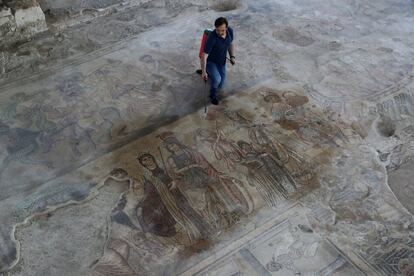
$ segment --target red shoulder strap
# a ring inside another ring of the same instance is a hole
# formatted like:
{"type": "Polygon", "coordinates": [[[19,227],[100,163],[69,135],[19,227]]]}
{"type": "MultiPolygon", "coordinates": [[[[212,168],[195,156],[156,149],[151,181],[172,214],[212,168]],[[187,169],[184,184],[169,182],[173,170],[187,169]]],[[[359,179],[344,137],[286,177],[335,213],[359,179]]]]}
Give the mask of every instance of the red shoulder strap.
{"type": "Polygon", "coordinates": [[[201,59],[204,55],[204,49],[206,41],[207,41],[208,35],[206,32],[206,30],[203,34],[200,48],[199,53],[199,58],[201,59]]]}

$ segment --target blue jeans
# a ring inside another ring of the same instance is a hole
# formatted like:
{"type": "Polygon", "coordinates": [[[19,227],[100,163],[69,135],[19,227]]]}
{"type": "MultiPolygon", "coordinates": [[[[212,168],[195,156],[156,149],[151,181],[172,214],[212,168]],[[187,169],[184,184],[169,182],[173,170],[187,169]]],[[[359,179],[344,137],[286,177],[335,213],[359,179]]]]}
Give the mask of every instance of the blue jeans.
{"type": "Polygon", "coordinates": [[[210,96],[212,99],[217,97],[217,90],[222,88],[224,85],[226,77],[226,64],[220,65],[213,62],[207,62],[206,68],[210,81],[211,87],[210,92],[210,96]]]}

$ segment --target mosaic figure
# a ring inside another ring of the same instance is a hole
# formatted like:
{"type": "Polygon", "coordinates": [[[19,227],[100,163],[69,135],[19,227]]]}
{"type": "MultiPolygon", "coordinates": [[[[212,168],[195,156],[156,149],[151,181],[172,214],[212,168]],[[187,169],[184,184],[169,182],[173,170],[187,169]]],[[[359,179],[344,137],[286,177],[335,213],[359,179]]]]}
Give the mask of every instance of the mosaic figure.
{"type": "Polygon", "coordinates": [[[406,258],[408,259],[403,259],[399,261],[399,270],[404,274],[402,275],[406,275],[410,276],[414,275],[414,258],[406,258]]]}
{"type": "Polygon", "coordinates": [[[118,224],[127,226],[128,227],[135,230],[140,230],[131,220],[129,216],[124,212],[124,209],[127,203],[126,195],[122,194],[116,206],[112,211],[110,217],[112,222],[118,223],[118,224]]]}
{"type": "Polygon", "coordinates": [[[169,153],[167,162],[170,174],[179,187],[191,201],[193,206],[201,213],[208,217],[212,216],[217,218],[217,211],[212,210],[218,208],[223,212],[228,214],[235,212],[246,214],[250,213],[252,202],[251,197],[244,188],[242,182],[217,171],[205,158],[201,153],[184,145],[170,132],[166,132],[159,135],[169,153]]]}
{"type": "Polygon", "coordinates": [[[209,129],[199,128],[196,132],[201,141],[209,145],[214,154],[214,155],[217,160],[221,160],[225,162],[226,166],[230,171],[234,171],[236,167],[235,163],[241,159],[241,153],[237,145],[233,140],[226,138],[223,132],[219,130],[215,132],[209,129]]]}
{"type": "Polygon", "coordinates": [[[258,191],[266,203],[270,206],[276,206],[280,198],[287,199],[291,193],[297,190],[297,186],[295,180],[285,168],[282,162],[270,152],[262,152],[255,149],[250,143],[241,140],[237,142],[243,154],[243,159],[239,163],[248,168],[248,178],[250,183],[256,186],[258,191]]]}
{"type": "Polygon", "coordinates": [[[309,102],[309,99],[305,96],[298,95],[296,92],[290,91],[286,91],[284,92],[280,91],[281,93],[271,92],[264,93],[263,98],[265,102],[271,104],[271,111],[273,119],[276,121],[282,120],[294,117],[301,117],[305,114],[304,105],[309,102]]]}
{"type": "Polygon", "coordinates": [[[289,159],[289,154],[285,147],[268,131],[266,124],[258,123],[257,125],[237,112],[233,111],[226,111],[225,113],[226,117],[230,119],[236,127],[244,129],[248,131],[249,138],[252,142],[256,148],[259,148],[263,151],[269,152],[275,157],[280,160],[285,160],[289,159]]]}
{"type": "MultiPolygon", "coordinates": [[[[237,129],[243,129],[248,132],[248,136],[254,148],[262,152],[268,152],[282,163],[284,164],[285,171],[289,172],[295,179],[300,178],[307,183],[312,176],[311,170],[314,164],[309,163],[309,157],[303,153],[299,153],[295,150],[282,144],[269,130],[269,127],[273,127],[271,125],[262,123],[256,124],[236,111],[226,110],[225,115],[237,129]]],[[[301,139],[290,139],[289,144],[302,148],[304,146],[301,139]]]]}
{"type": "Polygon", "coordinates": [[[0,170],[0,174],[13,162],[17,161],[23,164],[42,164],[52,168],[52,164],[48,161],[42,160],[37,160],[31,157],[31,155],[39,151],[40,146],[38,140],[39,132],[27,130],[19,128],[10,128],[4,124],[2,128],[1,126],[0,136],[7,135],[7,150],[6,148],[8,154],[5,159],[4,158],[0,170]]]}
{"type": "Polygon", "coordinates": [[[25,106],[21,104],[33,98],[33,96],[25,95],[27,94],[23,92],[19,92],[10,97],[10,101],[4,106],[2,106],[0,114],[0,119],[5,122],[7,123],[11,123],[15,121],[19,116],[19,114],[23,113],[24,114],[30,109],[25,106]]]}
{"type": "Polygon", "coordinates": [[[136,190],[136,185],[144,185],[144,198],[140,201],[136,207],[136,215],[141,227],[145,233],[150,233],[157,236],[164,237],[172,237],[176,235],[176,228],[175,230],[176,221],[172,215],[171,215],[154,184],[151,180],[145,177],[141,184],[136,182],[133,185],[133,189],[136,190]]]}
{"type": "MultiPolygon", "coordinates": [[[[345,127],[350,127],[343,124],[341,125],[337,123],[332,123],[322,119],[322,120],[318,119],[314,120],[310,120],[306,121],[305,122],[304,124],[308,123],[309,126],[318,131],[319,135],[326,144],[334,145],[335,146],[339,146],[348,143],[349,141],[348,137],[345,135],[342,129],[345,127]]],[[[303,128],[303,126],[300,127],[303,128]]]]}
{"type": "Polygon", "coordinates": [[[95,150],[97,147],[95,142],[92,137],[92,134],[95,130],[89,127],[85,127],[80,125],[78,121],[80,119],[75,116],[69,116],[62,121],[59,126],[60,138],[55,140],[55,143],[61,140],[66,140],[70,147],[72,152],[72,159],[76,160],[80,158],[86,152],[84,148],[81,152],[80,148],[82,145],[87,146],[88,151],[91,150],[95,150]]]}
{"type": "MultiPolygon", "coordinates": [[[[160,223],[164,224],[170,221],[170,225],[173,226],[172,222],[177,223],[184,229],[190,242],[194,241],[200,238],[206,239],[214,233],[210,226],[205,222],[203,217],[194,210],[182,192],[178,189],[176,184],[164,169],[160,168],[154,156],[149,153],[142,153],[137,158],[140,164],[146,169],[144,178],[145,184],[146,198],[143,203],[140,203],[140,206],[144,206],[148,205],[147,208],[143,207],[143,214],[145,214],[146,209],[155,207],[153,205],[164,206],[165,210],[163,208],[162,212],[155,212],[159,215],[160,223]],[[159,204],[154,204],[155,202],[159,202],[159,204]],[[148,204],[144,203],[148,200],[148,204]]],[[[154,220],[153,215],[150,220],[154,220]]]]}
{"type": "Polygon", "coordinates": [[[130,248],[127,242],[119,239],[110,240],[105,250],[103,257],[99,261],[93,269],[92,276],[136,276],[140,275],[132,269],[128,263],[129,254],[130,248]]]}
{"type": "Polygon", "coordinates": [[[116,126],[122,121],[122,118],[120,112],[117,108],[113,107],[105,107],[100,110],[99,113],[103,121],[94,128],[98,129],[104,133],[99,133],[99,137],[95,138],[96,142],[100,144],[109,143],[114,141],[120,137],[127,135],[127,125],[116,126]]]}
{"type": "Polygon", "coordinates": [[[294,131],[299,138],[306,143],[310,145],[319,147],[324,144],[330,145],[335,147],[339,147],[340,145],[348,142],[348,138],[345,136],[340,128],[331,124],[327,122],[323,122],[319,120],[312,120],[308,118],[302,121],[286,120],[276,121],[280,126],[285,129],[294,131]]]}
{"type": "Polygon", "coordinates": [[[40,105],[36,104],[26,109],[24,113],[20,113],[17,118],[24,122],[26,127],[32,129],[36,129],[41,131],[46,134],[52,134],[56,132],[58,128],[57,124],[49,119],[49,112],[52,113],[58,114],[60,115],[58,110],[49,105],[40,105]]]}
{"type": "Polygon", "coordinates": [[[292,110],[292,107],[288,104],[287,104],[285,100],[281,98],[278,94],[274,93],[271,93],[264,96],[264,101],[270,104],[271,104],[271,113],[274,120],[280,120],[285,118],[288,113],[292,110]]]}
{"type": "Polygon", "coordinates": [[[56,87],[59,94],[64,102],[73,103],[82,98],[82,96],[86,94],[88,90],[86,89],[89,88],[83,85],[85,77],[84,76],[81,72],[75,72],[77,73],[72,73],[64,78],[61,78],[57,80],[57,87],[56,87]]]}

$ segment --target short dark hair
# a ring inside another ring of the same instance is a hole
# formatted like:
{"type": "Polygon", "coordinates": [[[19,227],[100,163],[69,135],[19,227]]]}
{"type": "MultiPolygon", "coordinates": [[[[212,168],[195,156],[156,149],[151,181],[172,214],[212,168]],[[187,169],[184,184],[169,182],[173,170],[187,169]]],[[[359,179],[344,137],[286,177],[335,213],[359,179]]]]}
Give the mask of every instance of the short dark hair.
{"type": "Polygon", "coordinates": [[[215,27],[217,28],[224,24],[227,26],[225,27],[228,27],[228,23],[227,19],[223,17],[220,17],[216,19],[215,22],[215,27]]]}
{"type": "Polygon", "coordinates": [[[145,157],[149,157],[156,163],[155,157],[152,154],[148,153],[141,153],[143,154],[139,154],[136,158],[140,164],[144,166],[142,162],[142,161],[145,157]]]}
{"type": "Polygon", "coordinates": [[[252,148],[252,145],[249,143],[245,141],[241,140],[240,139],[237,143],[237,144],[242,150],[243,146],[244,146],[246,145],[252,148]]]}

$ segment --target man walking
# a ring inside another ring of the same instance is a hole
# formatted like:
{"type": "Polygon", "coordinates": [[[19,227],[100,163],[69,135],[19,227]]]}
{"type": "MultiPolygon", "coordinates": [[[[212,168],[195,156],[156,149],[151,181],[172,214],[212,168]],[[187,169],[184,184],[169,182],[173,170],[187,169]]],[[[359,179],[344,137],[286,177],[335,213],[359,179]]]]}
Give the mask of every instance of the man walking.
{"type": "Polygon", "coordinates": [[[234,66],[235,62],[234,49],[233,41],[234,37],[233,29],[228,26],[228,22],[226,18],[220,17],[215,20],[215,30],[210,33],[204,47],[204,55],[201,60],[202,76],[204,80],[210,79],[211,86],[210,95],[211,103],[218,106],[217,90],[223,88],[226,77],[226,57],[228,51],[230,56],[230,61],[234,66]]]}

